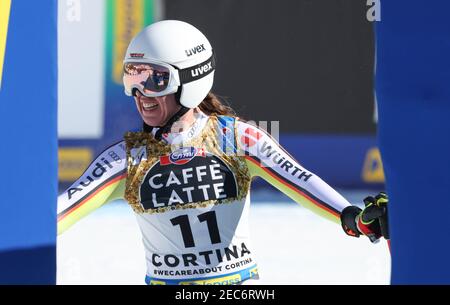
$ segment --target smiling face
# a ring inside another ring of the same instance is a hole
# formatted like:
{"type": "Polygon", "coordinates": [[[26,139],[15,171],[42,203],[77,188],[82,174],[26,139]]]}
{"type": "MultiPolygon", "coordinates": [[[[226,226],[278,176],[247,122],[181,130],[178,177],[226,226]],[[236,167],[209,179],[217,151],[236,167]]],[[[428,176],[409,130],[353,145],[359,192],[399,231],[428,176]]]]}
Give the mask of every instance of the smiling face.
{"type": "Polygon", "coordinates": [[[149,97],[143,96],[137,89],[136,96],[134,96],[137,108],[143,120],[147,125],[156,127],[159,126],[164,126],[167,122],[181,107],[176,101],[174,94],[167,95],[158,97],[149,97]]]}

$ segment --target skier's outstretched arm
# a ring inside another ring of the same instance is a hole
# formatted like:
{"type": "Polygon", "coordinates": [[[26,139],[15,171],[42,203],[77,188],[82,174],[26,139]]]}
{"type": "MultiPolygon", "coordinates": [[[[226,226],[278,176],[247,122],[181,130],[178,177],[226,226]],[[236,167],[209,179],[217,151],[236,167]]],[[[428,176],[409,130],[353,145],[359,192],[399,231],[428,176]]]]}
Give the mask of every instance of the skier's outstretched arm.
{"type": "Polygon", "coordinates": [[[123,197],[126,174],[126,157],[125,144],[123,141],[109,147],[100,154],[90,165],[80,178],[76,181],[66,190],[58,196],[58,235],[66,230],[80,219],[104,204],[115,199],[123,197]]]}
{"type": "Polygon", "coordinates": [[[377,203],[369,205],[366,201],[366,207],[363,211],[358,207],[350,204],[346,199],[314,173],[306,169],[287,152],[283,148],[279,143],[263,130],[251,124],[237,120],[237,140],[241,154],[245,155],[246,161],[251,175],[261,177],[285,194],[298,203],[324,217],[342,225],[345,232],[349,235],[357,237],[364,234],[373,242],[377,240],[383,235],[380,228],[379,221],[386,213],[387,198],[384,194],[384,205],[379,208],[377,203]]]}
{"type": "Polygon", "coordinates": [[[341,211],[350,204],[347,200],[315,174],[306,169],[283,149],[284,148],[266,132],[259,128],[243,121],[237,121],[237,127],[239,148],[245,153],[245,157],[252,176],[259,176],[298,203],[315,212],[335,222],[339,223],[341,211]]]}

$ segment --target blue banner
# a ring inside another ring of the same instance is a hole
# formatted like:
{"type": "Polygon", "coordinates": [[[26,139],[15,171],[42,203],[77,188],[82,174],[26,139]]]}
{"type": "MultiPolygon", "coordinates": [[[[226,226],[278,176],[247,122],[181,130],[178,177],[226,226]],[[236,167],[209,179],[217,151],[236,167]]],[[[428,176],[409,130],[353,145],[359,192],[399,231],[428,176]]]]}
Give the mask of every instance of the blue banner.
{"type": "Polygon", "coordinates": [[[28,1],[24,0],[0,0],[0,7],[0,137],[2,141],[0,152],[4,173],[0,179],[0,284],[53,284],[56,280],[56,207],[57,185],[57,38],[57,0],[28,1]]]}
{"type": "Polygon", "coordinates": [[[392,259],[391,284],[450,284],[450,247],[447,241],[450,231],[450,200],[448,194],[450,183],[450,85],[450,20],[448,16],[450,2],[445,0],[428,1],[418,0],[381,1],[381,21],[377,26],[377,92],[379,111],[379,140],[386,178],[387,189],[390,199],[389,213],[392,259]]]}

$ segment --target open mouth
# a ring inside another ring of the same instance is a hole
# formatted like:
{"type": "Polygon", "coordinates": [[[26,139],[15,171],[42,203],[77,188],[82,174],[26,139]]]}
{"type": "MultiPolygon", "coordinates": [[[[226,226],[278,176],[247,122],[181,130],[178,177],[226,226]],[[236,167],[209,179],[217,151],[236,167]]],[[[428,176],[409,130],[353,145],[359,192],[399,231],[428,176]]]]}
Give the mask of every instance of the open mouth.
{"type": "Polygon", "coordinates": [[[152,110],[158,107],[158,104],[156,103],[146,102],[145,101],[142,105],[143,110],[148,111],[152,110]]]}

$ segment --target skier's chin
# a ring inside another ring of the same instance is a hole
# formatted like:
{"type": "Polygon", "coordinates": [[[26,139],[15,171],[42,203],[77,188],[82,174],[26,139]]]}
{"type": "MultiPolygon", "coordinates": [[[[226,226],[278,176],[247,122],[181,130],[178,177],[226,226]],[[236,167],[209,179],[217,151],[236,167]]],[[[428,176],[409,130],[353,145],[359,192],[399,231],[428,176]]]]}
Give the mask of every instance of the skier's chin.
{"type": "MultiPolygon", "coordinates": [[[[141,114],[141,117],[142,119],[147,125],[156,127],[165,125],[164,124],[164,120],[163,117],[161,113],[152,113],[150,114],[141,114]]],[[[156,112],[156,110],[154,111],[156,112]]]]}

